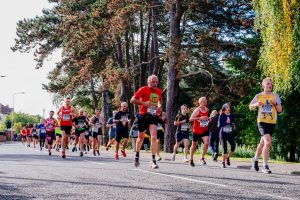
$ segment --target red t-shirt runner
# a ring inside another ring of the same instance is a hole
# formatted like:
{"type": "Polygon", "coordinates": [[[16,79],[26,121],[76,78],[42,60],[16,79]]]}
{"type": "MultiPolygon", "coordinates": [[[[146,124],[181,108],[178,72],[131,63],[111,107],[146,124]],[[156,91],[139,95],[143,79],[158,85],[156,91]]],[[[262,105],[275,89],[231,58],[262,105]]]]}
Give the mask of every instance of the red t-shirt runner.
{"type": "Polygon", "coordinates": [[[60,119],[60,125],[63,126],[72,126],[72,119],[71,110],[71,106],[65,107],[66,106],[62,106],[61,111],[62,115],[60,119]]]}
{"type": "MultiPolygon", "coordinates": [[[[206,132],[207,130],[208,132],[208,119],[206,120],[195,120],[193,126],[193,133],[196,134],[202,134],[206,132]]],[[[194,117],[208,116],[206,117],[208,117],[209,112],[207,108],[207,111],[203,113],[199,108],[199,112],[197,116],[194,117]]]]}
{"type": "Polygon", "coordinates": [[[162,97],[162,93],[161,89],[157,88],[153,89],[147,86],[143,86],[145,87],[141,87],[135,94],[134,97],[139,100],[145,102],[150,101],[152,105],[152,106],[148,108],[148,107],[143,105],[139,105],[139,114],[143,115],[147,113],[154,115],[157,115],[158,102],[161,102],[162,97]]]}

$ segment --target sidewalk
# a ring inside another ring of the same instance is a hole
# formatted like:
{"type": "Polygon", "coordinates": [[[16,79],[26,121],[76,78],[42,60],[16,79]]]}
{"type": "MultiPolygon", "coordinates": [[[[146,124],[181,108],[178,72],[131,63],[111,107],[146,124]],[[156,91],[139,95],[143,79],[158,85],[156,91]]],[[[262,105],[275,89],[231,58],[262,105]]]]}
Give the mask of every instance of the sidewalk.
{"type": "MultiPolygon", "coordinates": [[[[277,174],[288,174],[293,175],[300,176],[300,163],[294,163],[290,164],[290,163],[283,164],[271,162],[269,164],[270,170],[271,168],[272,173],[277,174]]],[[[237,157],[236,159],[238,160],[231,160],[231,168],[242,169],[249,170],[253,170],[251,169],[252,165],[251,160],[250,158],[249,161],[239,161],[237,157]]],[[[220,166],[221,168],[221,158],[219,155],[218,159],[218,162],[213,162],[210,156],[206,156],[207,165],[220,166]]],[[[161,152],[160,154],[163,160],[170,161],[171,161],[172,154],[171,153],[167,153],[161,152]]],[[[182,162],[183,158],[183,154],[177,154],[176,157],[176,161],[174,162],[182,162]]],[[[199,164],[199,155],[195,155],[195,164],[199,164]]],[[[261,171],[262,168],[262,162],[263,161],[259,160],[259,165],[261,171]]]]}

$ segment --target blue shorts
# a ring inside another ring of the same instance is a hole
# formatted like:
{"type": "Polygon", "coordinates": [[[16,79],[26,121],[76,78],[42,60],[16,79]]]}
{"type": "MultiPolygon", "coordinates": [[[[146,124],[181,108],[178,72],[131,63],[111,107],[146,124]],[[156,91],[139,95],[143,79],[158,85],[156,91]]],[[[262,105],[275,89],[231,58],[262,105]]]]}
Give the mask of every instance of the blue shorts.
{"type": "Polygon", "coordinates": [[[189,141],[189,132],[176,132],[175,136],[176,140],[176,142],[180,142],[184,139],[188,139],[189,141]]]}
{"type": "Polygon", "coordinates": [[[109,134],[109,140],[110,140],[116,137],[116,131],[110,131],[109,134]]]}

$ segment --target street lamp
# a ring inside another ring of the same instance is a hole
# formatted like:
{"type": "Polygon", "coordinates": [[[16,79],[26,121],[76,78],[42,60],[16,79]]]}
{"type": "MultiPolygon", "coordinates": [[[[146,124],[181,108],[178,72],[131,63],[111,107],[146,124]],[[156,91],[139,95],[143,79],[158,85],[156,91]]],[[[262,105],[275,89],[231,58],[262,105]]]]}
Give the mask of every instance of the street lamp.
{"type": "Polygon", "coordinates": [[[14,99],[15,95],[20,94],[25,94],[25,92],[17,92],[19,93],[14,93],[13,96],[13,101],[12,114],[12,118],[11,131],[12,129],[11,134],[11,142],[14,135],[14,127],[13,129],[14,123],[14,99]]]}

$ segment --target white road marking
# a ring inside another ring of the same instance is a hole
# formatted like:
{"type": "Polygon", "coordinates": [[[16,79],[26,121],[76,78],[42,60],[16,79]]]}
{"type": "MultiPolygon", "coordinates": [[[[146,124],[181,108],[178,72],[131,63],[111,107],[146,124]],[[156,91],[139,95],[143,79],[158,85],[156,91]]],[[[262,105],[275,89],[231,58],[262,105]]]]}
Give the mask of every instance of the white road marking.
{"type": "Polygon", "coordinates": [[[85,160],[83,160],[90,163],[98,164],[102,165],[106,163],[96,162],[85,160]]]}
{"type": "Polygon", "coordinates": [[[174,178],[188,181],[200,183],[211,185],[223,187],[228,187],[228,186],[221,184],[214,183],[206,181],[197,180],[183,177],[171,175],[155,172],[148,171],[140,169],[132,169],[136,171],[141,171],[141,172],[153,174],[158,175],[174,178]]]}

